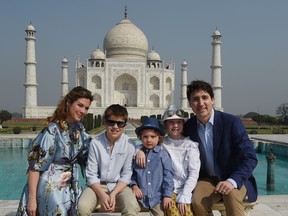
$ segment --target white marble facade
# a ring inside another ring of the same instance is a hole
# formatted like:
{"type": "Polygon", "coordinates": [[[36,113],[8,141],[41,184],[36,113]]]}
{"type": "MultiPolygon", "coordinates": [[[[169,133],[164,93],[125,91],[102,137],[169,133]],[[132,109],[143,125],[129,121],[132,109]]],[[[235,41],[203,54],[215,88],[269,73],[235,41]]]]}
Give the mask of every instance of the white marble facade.
{"type": "MultiPolygon", "coordinates": [[[[102,115],[105,109],[110,105],[116,103],[127,107],[130,118],[138,118],[142,115],[162,114],[168,105],[174,103],[175,75],[175,63],[171,60],[168,64],[164,65],[159,54],[153,49],[148,52],[148,41],[144,33],[134,24],[128,19],[126,11],[123,19],[117,23],[106,35],[103,42],[103,51],[98,48],[91,54],[89,60],[82,60],[78,57],[76,64],[76,84],[87,88],[94,94],[94,100],[89,111],[95,115],[102,115]]],[[[23,113],[25,118],[44,118],[51,114],[56,106],[49,107],[37,106],[37,98],[28,99],[29,100],[35,100],[34,106],[24,106],[23,113]]],[[[62,62],[62,67],[63,79],[61,83],[62,87],[62,95],[67,84],[67,67],[68,61],[65,57],[62,62]]],[[[31,43],[35,43],[36,39],[27,41],[31,47],[31,43]]],[[[31,23],[25,32],[29,32],[31,28],[31,23]]],[[[26,54],[29,57],[31,50],[26,54]]],[[[28,64],[27,70],[32,67],[28,64]]],[[[35,29],[33,26],[33,33],[35,34],[35,29]]],[[[26,93],[30,87],[26,87],[26,93]]]]}
{"type": "MultiPolygon", "coordinates": [[[[160,56],[154,49],[148,50],[148,41],[144,33],[134,24],[128,19],[126,9],[125,11],[124,18],[108,31],[103,41],[103,51],[99,47],[92,52],[89,59],[81,60],[79,56],[76,62],[76,86],[82,86],[90,90],[94,96],[94,100],[89,110],[94,115],[102,115],[107,107],[113,104],[119,104],[127,107],[130,118],[138,118],[144,116],[163,114],[166,107],[174,103],[175,79],[175,64],[172,59],[168,64],[164,64],[160,56]]],[[[23,109],[23,118],[45,118],[53,113],[56,105],[50,106],[38,106],[37,101],[36,56],[35,54],[36,32],[35,27],[30,24],[26,30],[26,58],[25,65],[26,69],[25,82],[25,105],[23,109]]],[[[211,82],[215,95],[215,99],[214,108],[223,111],[222,103],[221,99],[222,95],[221,72],[222,68],[221,61],[221,33],[216,29],[212,35],[212,65],[210,66],[212,78],[211,82]]],[[[184,60],[181,66],[181,92],[180,103],[183,109],[187,112],[191,112],[186,95],[188,67],[188,63],[184,60]]],[[[61,86],[62,92],[58,94],[62,96],[68,93],[68,61],[65,57],[62,61],[62,77],[61,86]]]]}

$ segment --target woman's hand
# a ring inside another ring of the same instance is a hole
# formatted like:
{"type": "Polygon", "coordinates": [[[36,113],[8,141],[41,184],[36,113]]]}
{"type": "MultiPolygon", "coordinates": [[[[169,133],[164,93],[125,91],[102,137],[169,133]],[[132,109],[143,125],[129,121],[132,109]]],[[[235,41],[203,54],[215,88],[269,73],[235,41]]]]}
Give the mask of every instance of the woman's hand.
{"type": "Polygon", "coordinates": [[[29,198],[27,205],[27,212],[29,216],[36,216],[37,214],[37,203],[36,199],[33,199],[29,198]]]}

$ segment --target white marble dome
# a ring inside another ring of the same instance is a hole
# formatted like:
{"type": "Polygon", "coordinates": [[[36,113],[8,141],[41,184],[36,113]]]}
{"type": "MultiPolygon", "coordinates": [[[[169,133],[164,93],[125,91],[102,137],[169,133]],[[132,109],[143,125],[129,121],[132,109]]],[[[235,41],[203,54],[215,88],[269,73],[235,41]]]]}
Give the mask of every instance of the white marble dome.
{"type": "Polygon", "coordinates": [[[104,50],[106,50],[106,54],[107,58],[120,58],[141,59],[146,58],[148,47],[148,41],[144,33],[128,19],[124,17],[124,19],[115,25],[106,35],[104,39],[103,46],[104,50]]]}
{"type": "Polygon", "coordinates": [[[29,31],[35,31],[35,29],[33,25],[31,24],[29,24],[26,30],[29,31]]]}
{"type": "Polygon", "coordinates": [[[213,36],[221,36],[220,30],[219,32],[217,29],[213,32],[213,36]]]}
{"type": "Polygon", "coordinates": [[[153,49],[148,53],[147,60],[157,61],[161,61],[160,55],[154,50],[153,49]]]}
{"type": "Polygon", "coordinates": [[[91,55],[91,59],[105,59],[105,55],[103,51],[101,51],[98,47],[91,55]]]}
{"type": "Polygon", "coordinates": [[[181,65],[183,66],[187,66],[188,65],[186,61],[187,60],[183,60],[183,61],[181,65]]]}
{"type": "Polygon", "coordinates": [[[64,57],[62,61],[62,63],[68,63],[68,61],[66,57],[64,57]]]}

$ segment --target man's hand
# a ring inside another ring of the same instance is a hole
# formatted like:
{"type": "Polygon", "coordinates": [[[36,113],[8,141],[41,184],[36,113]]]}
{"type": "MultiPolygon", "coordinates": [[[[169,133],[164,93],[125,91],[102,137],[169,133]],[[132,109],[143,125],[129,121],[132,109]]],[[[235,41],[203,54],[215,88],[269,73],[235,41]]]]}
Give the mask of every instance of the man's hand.
{"type": "Polygon", "coordinates": [[[215,193],[220,193],[224,195],[228,195],[234,188],[234,186],[227,180],[225,181],[221,181],[216,185],[215,189],[215,193]]]}

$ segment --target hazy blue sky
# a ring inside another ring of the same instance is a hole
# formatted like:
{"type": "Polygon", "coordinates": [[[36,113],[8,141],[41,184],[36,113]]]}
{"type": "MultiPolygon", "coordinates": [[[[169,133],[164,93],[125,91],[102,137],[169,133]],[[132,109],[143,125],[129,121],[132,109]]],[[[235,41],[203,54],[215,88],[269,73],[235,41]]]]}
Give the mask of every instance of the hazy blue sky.
{"type": "Polygon", "coordinates": [[[188,81],[195,79],[201,79],[211,82],[211,68],[212,40],[211,35],[217,26],[222,35],[222,103],[225,111],[234,114],[245,114],[251,110],[263,114],[275,115],[276,108],[283,102],[288,102],[288,66],[288,0],[247,0],[237,1],[225,0],[221,1],[209,0],[204,1],[184,0],[104,0],[50,0],[46,1],[32,0],[1,0],[0,16],[0,109],[6,109],[12,112],[21,112],[24,105],[25,60],[26,38],[25,30],[30,23],[36,28],[36,51],[38,94],[38,105],[56,105],[60,97],[61,89],[61,61],[65,56],[69,62],[69,77],[70,87],[75,87],[75,62],[78,56],[83,60],[87,60],[98,45],[103,51],[103,41],[106,33],[124,17],[124,9],[127,5],[129,19],[144,32],[148,40],[150,51],[153,47],[160,55],[162,60],[167,62],[174,58],[176,65],[176,83],[175,102],[180,104],[180,84],[181,64],[184,59],[188,62],[188,81]]]}

